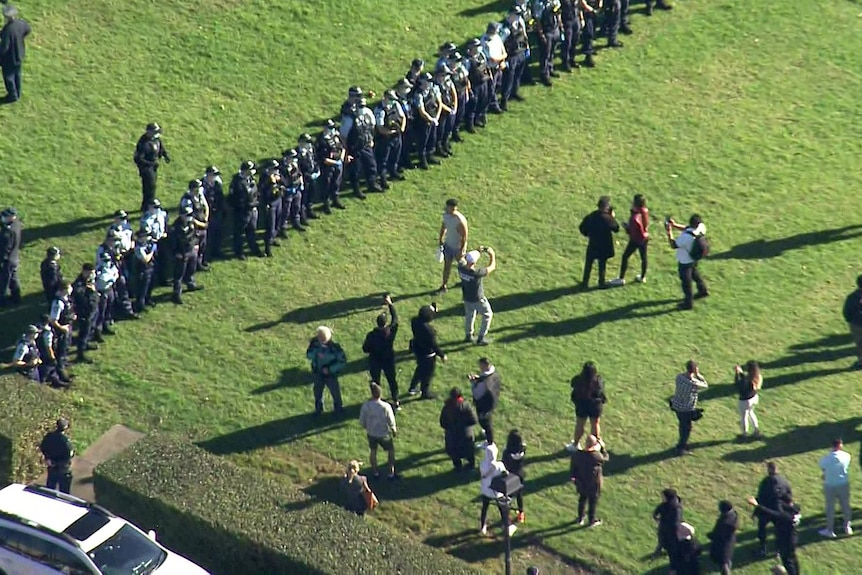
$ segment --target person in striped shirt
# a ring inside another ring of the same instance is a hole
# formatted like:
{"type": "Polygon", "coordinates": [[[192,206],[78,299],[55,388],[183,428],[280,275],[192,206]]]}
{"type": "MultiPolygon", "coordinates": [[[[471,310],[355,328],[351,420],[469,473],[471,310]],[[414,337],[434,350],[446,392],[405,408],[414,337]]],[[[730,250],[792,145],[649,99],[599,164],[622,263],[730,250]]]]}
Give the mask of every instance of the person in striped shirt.
{"type": "Polygon", "coordinates": [[[700,418],[701,411],[697,409],[698,393],[707,388],[708,384],[700,372],[698,364],[693,360],[689,360],[686,365],[686,371],[677,375],[675,381],[675,393],[671,401],[671,408],[677,415],[679,427],[679,439],[676,449],[679,456],[690,454],[688,442],[693,426],[693,421],[700,418]]]}

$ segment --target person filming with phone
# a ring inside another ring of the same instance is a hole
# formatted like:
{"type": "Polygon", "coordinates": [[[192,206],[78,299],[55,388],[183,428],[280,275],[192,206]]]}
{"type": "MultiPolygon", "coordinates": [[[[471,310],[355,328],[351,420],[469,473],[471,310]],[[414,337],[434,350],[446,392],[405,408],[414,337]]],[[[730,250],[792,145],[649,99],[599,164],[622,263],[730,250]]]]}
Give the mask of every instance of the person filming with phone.
{"type": "Polygon", "coordinates": [[[473,342],[474,324],[477,313],[482,317],[476,345],[487,345],[491,342],[487,337],[493,316],[493,312],[489,302],[484,293],[483,279],[495,271],[496,267],[496,254],[492,247],[480,246],[479,250],[474,250],[467,252],[464,258],[459,262],[458,270],[461,281],[462,292],[465,310],[465,342],[473,342]],[[483,253],[488,255],[489,262],[486,268],[477,268],[477,264],[483,253]]]}

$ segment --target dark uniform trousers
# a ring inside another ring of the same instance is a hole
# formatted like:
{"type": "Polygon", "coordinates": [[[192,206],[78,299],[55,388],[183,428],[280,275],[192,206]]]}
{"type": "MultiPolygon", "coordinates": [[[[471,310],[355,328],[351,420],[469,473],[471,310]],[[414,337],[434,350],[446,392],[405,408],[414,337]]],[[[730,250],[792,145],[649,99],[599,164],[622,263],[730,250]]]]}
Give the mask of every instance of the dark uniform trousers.
{"type": "Polygon", "coordinates": [[[157,244],[157,248],[155,256],[155,276],[157,285],[168,285],[168,281],[170,266],[170,238],[167,236],[158,240],[157,244]]]}
{"type": "Polygon", "coordinates": [[[436,144],[436,137],[437,131],[435,126],[427,121],[423,118],[416,120],[417,128],[417,133],[418,151],[421,156],[427,156],[434,152],[436,144]]]}
{"type": "Polygon", "coordinates": [[[400,166],[408,168],[415,167],[411,159],[411,155],[414,151],[418,153],[418,142],[421,132],[419,123],[414,119],[408,119],[405,131],[402,137],[400,166]]]}
{"type": "Polygon", "coordinates": [[[59,372],[65,372],[68,365],[68,356],[70,345],[72,325],[70,323],[68,332],[64,332],[59,330],[55,330],[54,344],[55,366],[59,372]]]}
{"type": "Polygon", "coordinates": [[[77,320],[77,334],[76,345],[79,355],[85,351],[93,335],[94,328],[99,305],[97,303],[85,313],[79,313],[77,320]]]}
{"type": "Polygon", "coordinates": [[[582,53],[585,55],[590,56],[594,54],[594,47],[596,18],[595,13],[585,11],[583,14],[584,22],[582,33],[582,53]]]}
{"type": "Polygon", "coordinates": [[[182,283],[184,283],[190,288],[195,288],[195,279],[194,275],[197,267],[197,252],[193,249],[180,254],[177,254],[175,264],[173,276],[173,293],[179,296],[182,292],[182,283]]]}
{"type": "Polygon", "coordinates": [[[337,202],[339,197],[339,191],[341,186],[343,174],[343,164],[341,165],[326,165],[322,166],[322,173],[321,177],[323,182],[322,186],[324,195],[324,200],[327,204],[331,202],[337,202]]]}
{"type": "Polygon", "coordinates": [[[302,191],[302,202],[304,217],[308,217],[312,210],[312,204],[319,201],[319,194],[318,192],[320,179],[320,175],[316,178],[313,179],[310,174],[303,173],[304,184],[304,188],[302,191]]]}
{"type": "Polygon", "coordinates": [[[526,64],[526,56],[524,52],[509,54],[507,61],[507,67],[503,75],[503,86],[501,92],[501,104],[505,104],[513,97],[517,96],[520,85],[521,77],[523,73],[523,69],[526,64]]]}
{"type": "Polygon", "coordinates": [[[129,285],[123,270],[127,266],[123,266],[119,277],[114,287],[115,296],[114,305],[118,309],[126,316],[132,315],[134,311],[132,306],[129,285]]]}
{"type": "Polygon", "coordinates": [[[19,262],[6,261],[0,264],[0,306],[4,306],[7,302],[17,305],[21,299],[21,291],[18,276],[18,272],[19,262]],[[7,290],[9,293],[9,297],[6,296],[7,290]]]}
{"type": "Polygon", "coordinates": [[[442,147],[446,149],[453,131],[454,126],[455,116],[444,111],[441,115],[436,129],[435,140],[436,140],[435,147],[442,147]]]}
{"type": "Polygon", "coordinates": [[[377,162],[380,172],[391,177],[396,174],[400,166],[402,150],[402,134],[396,134],[391,136],[379,136],[376,146],[377,154],[377,162]]]}
{"type": "Polygon", "coordinates": [[[222,248],[222,234],[224,219],[224,213],[220,211],[210,212],[210,218],[206,232],[206,245],[207,249],[201,251],[202,257],[202,263],[209,263],[211,257],[220,257],[222,248]]]}
{"type": "Polygon", "coordinates": [[[323,393],[324,389],[328,389],[332,397],[334,410],[337,412],[343,410],[343,405],[340,386],[337,376],[333,375],[326,375],[318,373],[313,373],[313,393],[316,413],[321,413],[324,407],[323,402],[323,393]]]}
{"type": "Polygon", "coordinates": [[[113,286],[111,288],[100,294],[100,295],[96,319],[95,331],[100,333],[109,328],[111,323],[113,320],[113,307],[115,298],[113,286]]]}
{"type": "Polygon", "coordinates": [[[376,186],[377,182],[377,173],[378,169],[373,148],[371,145],[351,150],[350,153],[353,157],[350,174],[352,187],[355,191],[359,191],[361,175],[365,177],[366,185],[370,188],[376,186]]]}
{"type": "Polygon", "coordinates": [[[46,487],[49,489],[54,489],[66,494],[70,493],[72,478],[71,467],[69,462],[51,466],[47,468],[47,476],[46,487]]]}
{"type": "Polygon", "coordinates": [[[303,210],[304,196],[300,188],[288,188],[282,198],[282,230],[290,225],[298,226],[305,217],[303,210]]]}
{"type": "Polygon", "coordinates": [[[602,29],[610,44],[616,43],[619,30],[622,20],[622,9],[621,0],[608,0],[604,5],[602,29]]]}
{"type": "Polygon", "coordinates": [[[143,213],[156,197],[157,167],[143,167],[139,167],[139,174],[141,179],[142,189],[142,199],[141,210],[143,213]]]}
{"type": "Polygon", "coordinates": [[[14,102],[21,98],[22,82],[22,66],[4,66],[2,69],[2,74],[4,83],[7,93],[8,102],[14,102]]]}
{"type": "Polygon", "coordinates": [[[207,248],[207,229],[197,229],[196,233],[198,245],[197,246],[197,267],[200,268],[205,262],[205,255],[207,248]]]}
{"type": "Polygon", "coordinates": [[[280,196],[266,205],[265,210],[265,222],[266,224],[264,236],[264,243],[266,252],[269,253],[271,247],[281,227],[282,219],[283,198],[280,196]]]}
{"type": "Polygon", "coordinates": [[[153,263],[145,264],[142,262],[138,262],[137,285],[137,296],[136,298],[138,311],[142,311],[148,302],[152,301],[153,281],[155,269],[153,263]]]}
{"type": "Polygon", "coordinates": [[[256,255],[261,252],[256,242],[256,231],[258,216],[258,208],[254,207],[247,211],[234,213],[234,223],[233,246],[234,252],[236,256],[242,255],[243,251],[244,240],[247,242],[252,253],[256,255]]]}
{"type": "Polygon", "coordinates": [[[688,306],[692,305],[693,301],[692,284],[697,285],[697,294],[707,294],[708,290],[707,286],[698,271],[696,262],[691,264],[678,264],[678,271],[681,282],[682,289],[684,297],[684,304],[688,306]]]}
{"type": "Polygon", "coordinates": [[[566,20],[563,21],[563,38],[561,42],[561,58],[564,68],[571,67],[575,61],[576,49],[580,39],[581,29],[579,20],[576,18],[570,21],[566,20]]]}
{"type": "Polygon", "coordinates": [[[554,69],[553,61],[557,46],[560,40],[560,31],[558,27],[557,29],[550,31],[540,38],[540,49],[542,62],[541,73],[543,79],[549,78],[554,69]]]}
{"type": "Polygon", "coordinates": [[[391,400],[395,402],[399,402],[399,396],[396,375],[396,369],[394,357],[391,361],[381,361],[369,358],[369,371],[372,382],[381,383],[381,373],[385,376],[389,387],[391,400]]]}
{"type": "Polygon", "coordinates": [[[468,93],[465,88],[462,92],[458,92],[458,106],[454,121],[453,132],[454,135],[458,135],[467,115],[468,107],[469,106],[468,93]]]}
{"type": "Polygon", "coordinates": [[[487,88],[487,98],[488,104],[487,109],[497,112],[501,111],[498,99],[498,92],[502,89],[503,79],[503,70],[499,67],[495,69],[491,68],[492,75],[487,88]]]}
{"type": "Polygon", "coordinates": [[[427,395],[436,369],[436,356],[422,357],[416,357],[417,363],[413,376],[411,380],[410,389],[415,390],[418,385],[423,395],[427,395]]]}
{"type": "Polygon", "coordinates": [[[486,119],[487,111],[489,103],[488,94],[489,81],[483,81],[473,86],[473,97],[467,119],[468,127],[476,123],[483,123],[486,119]]]}

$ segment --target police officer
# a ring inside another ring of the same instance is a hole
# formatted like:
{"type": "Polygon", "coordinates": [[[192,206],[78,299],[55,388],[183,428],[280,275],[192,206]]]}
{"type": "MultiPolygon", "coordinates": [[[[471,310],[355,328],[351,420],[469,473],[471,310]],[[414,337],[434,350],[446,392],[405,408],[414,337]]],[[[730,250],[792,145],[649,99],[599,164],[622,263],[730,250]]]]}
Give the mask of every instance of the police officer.
{"type": "Polygon", "coordinates": [[[376,119],[373,112],[367,105],[365,97],[360,97],[354,104],[352,108],[352,115],[347,117],[341,124],[341,136],[346,141],[349,153],[352,158],[350,176],[352,187],[355,195],[360,199],[366,199],[360,188],[360,176],[364,174],[365,179],[369,192],[381,192],[382,188],[378,182],[378,172],[374,149],[374,138],[376,123],[376,119]]]}
{"type": "Polygon", "coordinates": [[[180,203],[180,214],[184,211],[186,206],[191,206],[193,210],[193,217],[192,221],[194,225],[197,238],[197,256],[196,269],[203,271],[208,271],[210,266],[203,261],[203,254],[207,248],[207,229],[209,224],[210,214],[210,208],[207,201],[202,180],[195,179],[190,181],[187,190],[181,198],[180,203]]]}
{"type": "Polygon", "coordinates": [[[472,88],[470,83],[469,74],[463,55],[457,49],[452,55],[449,66],[452,71],[452,81],[456,88],[457,100],[457,107],[453,124],[452,140],[456,142],[461,142],[460,129],[466,117],[466,112],[471,99],[472,88]]]}
{"type": "Polygon", "coordinates": [[[105,240],[97,247],[96,258],[97,266],[103,255],[107,255],[117,269],[117,276],[112,289],[113,295],[112,306],[122,311],[125,317],[139,320],[140,316],[134,311],[131,301],[128,281],[126,275],[128,268],[125,257],[125,241],[120,232],[112,227],[109,230],[105,240]]]}
{"type": "Polygon", "coordinates": [[[395,85],[394,90],[406,118],[406,130],[402,136],[401,156],[399,170],[408,169],[413,169],[416,167],[412,161],[411,155],[415,150],[417,146],[417,125],[415,121],[415,110],[413,106],[413,87],[406,78],[401,78],[395,85]]]}
{"type": "Polygon", "coordinates": [[[313,138],[309,133],[304,133],[299,136],[296,150],[298,154],[298,162],[302,174],[304,187],[302,191],[302,201],[303,217],[307,220],[316,219],[319,217],[313,210],[312,205],[318,198],[318,186],[320,179],[321,172],[319,163],[317,158],[313,138]]]}
{"type": "Polygon", "coordinates": [[[57,290],[62,279],[62,271],[59,261],[61,253],[58,247],[53,246],[46,249],[46,258],[40,263],[40,274],[44,293],[48,302],[50,302],[57,290]]]}
{"type": "Polygon", "coordinates": [[[489,68],[491,70],[492,80],[488,90],[489,110],[494,113],[501,113],[502,109],[499,104],[497,94],[502,86],[502,76],[506,66],[507,55],[503,41],[500,35],[501,25],[495,22],[488,23],[485,35],[481,37],[481,44],[486,55],[489,68]]]}
{"type": "Polygon", "coordinates": [[[117,262],[122,276],[128,282],[131,276],[130,267],[128,263],[131,258],[134,244],[134,233],[128,222],[128,213],[122,209],[115,212],[114,219],[107,232],[109,237],[113,238],[114,249],[117,256],[117,262]]]}
{"type": "Polygon", "coordinates": [[[200,250],[200,262],[203,268],[208,267],[211,259],[219,259],[223,258],[222,249],[222,233],[226,206],[222,180],[218,167],[213,165],[206,168],[204,177],[201,181],[209,211],[208,226],[206,230],[206,249],[200,250]]]}
{"type": "Polygon", "coordinates": [[[584,65],[590,68],[594,67],[595,63],[593,58],[594,52],[594,42],[596,35],[596,19],[603,6],[603,0],[579,0],[580,13],[582,17],[583,24],[582,31],[582,51],[585,56],[584,65]]]}
{"type": "Polygon", "coordinates": [[[608,47],[615,48],[622,48],[624,44],[617,39],[623,20],[623,8],[621,0],[606,0],[603,9],[603,21],[602,28],[604,33],[608,39],[608,47]]]}
{"type": "Polygon", "coordinates": [[[355,114],[355,107],[363,96],[363,90],[358,86],[351,86],[348,91],[348,97],[342,104],[340,112],[341,116],[340,122],[342,130],[342,137],[345,138],[350,129],[350,122],[353,118],[355,114]]]}
{"type": "Polygon", "coordinates": [[[395,91],[387,89],[382,100],[375,110],[377,141],[375,146],[377,154],[377,162],[379,170],[381,186],[385,189],[389,188],[388,179],[401,180],[405,178],[399,171],[402,149],[402,138],[407,126],[407,120],[406,115],[395,91]]]}
{"type": "Polygon", "coordinates": [[[263,165],[259,185],[261,203],[263,204],[265,224],[264,243],[264,254],[267,258],[272,256],[271,248],[281,245],[275,237],[281,234],[283,195],[284,190],[280,172],[280,163],[276,160],[271,160],[263,165]]]}
{"type": "Polygon", "coordinates": [[[18,276],[18,270],[20,262],[20,252],[22,228],[16,208],[10,207],[0,213],[0,308],[10,305],[18,305],[21,300],[21,291],[18,276]]]}
{"type": "Polygon", "coordinates": [[[536,24],[540,42],[541,68],[541,82],[547,86],[552,86],[551,77],[559,77],[554,70],[553,61],[561,35],[562,23],[560,12],[561,8],[559,0],[544,0],[541,5],[540,12],[537,16],[536,24]]]}
{"type": "MultiPolygon", "coordinates": [[[[59,371],[58,359],[56,354],[58,350],[57,346],[58,342],[48,314],[43,314],[36,325],[40,330],[36,340],[36,344],[41,360],[39,367],[39,381],[45,384],[49,384],[54,387],[68,387],[73,378],[59,371]]],[[[68,338],[71,339],[71,331],[68,338]]]]}
{"type": "Polygon", "coordinates": [[[489,91],[492,84],[492,73],[489,66],[487,57],[481,47],[481,42],[477,37],[467,42],[469,80],[473,91],[472,104],[467,112],[466,123],[467,132],[475,133],[475,126],[484,127],[486,123],[486,116],[489,104],[489,91]]]}
{"type": "Polygon", "coordinates": [[[115,285],[120,275],[117,267],[112,256],[109,252],[102,252],[98,257],[95,272],[95,286],[99,295],[99,299],[93,336],[94,340],[101,343],[103,340],[101,335],[112,335],[116,332],[112,331],[113,320],[113,310],[115,299],[115,285]]]}
{"type": "Polygon", "coordinates": [[[91,359],[86,356],[86,352],[98,349],[97,344],[89,342],[93,338],[96,316],[99,304],[99,295],[95,285],[96,276],[94,266],[89,263],[84,263],[80,273],[73,282],[73,304],[77,317],[76,323],[77,335],[76,342],[78,363],[92,363],[91,359]]]}
{"type": "Polygon", "coordinates": [[[50,325],[53,329],[54,340],[52,345],[55,365],[61,381],[66,382],[72,381],[66,372],[68,353],[72,337],[73,322],[76,318],[71,299],[72,287],[69,282],[64,281],[60,285],[51,304],[49,316],[50,325]]]}
{"type": "Polygon", "coordinates": [[[452,42],[447,42],[438,47],[438,59],[435,65],[435,72],[445,65],[449,65],[451,61],[453,53],[457,50],[457,46],[452,42]]]}
{"type": "Polygon", "coordinates": [[[424,60],[418,58],[411,61],[411,66],[407,73],[406,72],[405,79],[407,80],[411,87],[416,87],[419,78],[424,72],[424,68],[425,64],[424,60]]]}
{"type": "Polygon", "coordinates": [[[146,132],[138,139],[134,155],[134,161],[138,168],[142,184],[142,195],[141,212],[145,211],[156,195],[157,175],[160,159],[164,158],[165,163],[170,163],[170,157],[161,140],[161,127],[156,123],[149,123],[146,128],[146,132]]]}
{"type": "Polygon", "coordinates": [[[197,255],[197,244],[198,238],[193,220],[195,210],[190,206],[186,206],[173,223],[170,236],[172,240],[175,261],[173,279],[173,292],[172,301],[176,304],[182,304],[182,284],[186,283],[187,291],[203,290],[203,286],[196,285],[195,278],[197,255]]]}
{"type": "Polygon", "coordinates": [[[523,18],[524,9],[516,5],[507,14],[501,34],[507,54],[507,66],[503,74],[503,82],[501,90],[500,106],[505,112],[508,108],[508,100],[514,99],[519,101],[523,99],[519,93],[519,89],[523,70],[526,65],[526,54],[528,47],[526,24],[523,18]]]}
{"type": "Polygon", "coordinates": [[[136,241],[136,246],[134,251],[136,276],[136,299],[135,308],[138,313],[142,312],[148,307],[157,305],[152,297],[155,262],[156,246],[154,241],[148,234],[146,230],[142,229],[137,232],[136,241]]]}
{"type": "Polygon", "coordinates": [[[141,219],[140,228],[145,229],[156,245],[155,278],[156,285],[169,285],[168,274],[170,263],[170,243],[168,237],[168,226],[167,213],[162,207],[160,200],[155,197],[141,219]]]}
{"type": "Polygon", "coordinates": [[[442,109],[437,129],[435,151],[436,155],[442,157],[450,157],[452,153],[450,141],[454,126],[457,110],[457,92],[454,84],[451,79],[452,70],[444,63],[435,73],[433,89],[440,94],[441,109],[442,109]]]}
{"type": "Polygon", "coordinates": [[[434,89],[432,76],[428,73],[424,73],[418,80],[417,88],[414,92],[413,105],[416,112],[415,122],[416,124],[417,146],[419,157],[419,168],[428,170],[429,164],[439,164],[438,160],[431,155],[435,149],[436,132],[443,109],[440,92],[434,89]]]}
{"type": "Polygon", "coordinates": [[[8,366],[14,368],[22,375],[35,382],[40,382],[40,376],[39,367],[41,360],[36,342],[40,329],[35,325],[30,325],[20,337],[13,354],[12,361],[8,366]]]}
{"type": "Polygon", "coordinates": [[[346,150],[336,123],[330,119],[325,122],[323,131],[317,139],[317,156],[321,165],[321,184],[324,197],[323,211],[327,214],[331,213],[330,205],[341,210],[347,208],[340,202],[339,193],[342,181],[344,162],[346,158],[346,150]]]}
{"type": "Polygon", "coordinates": [[[70,424],[69,419],[61,418],[57,420],[55,430],[46,434],[40,445],[40,450],[47,466],[47,479],[46,488],[54,489],[66,494],[70,493],[72,478],[71,465],[75,452],[71,442],[66,434],[70,424]]]}
{"type": "Polygon", "coordinates": [[[238,172],[234,175],[230,185],[228,201],[232,205],[234,226],[233,235],[233,246],[235,257],[241,260],[246,260],[243,250],[243,241],[247,242],[252,254],[259,257],[263,256],[255,237],[258,218],[258,209],[260,201],[258,187],[254,180],[256,171],[254,162],[246,161],[241,164],[238,172]]]}
{"type": "Polygon", "coordinates": [[[561,7],[560,12],[562,26],[561,43],[561,53],[562,67],[563,71],[569,72],[574,68],[579,68],[580,66],[575,60],[575,54],[580,38],[582,26],[582,17],[580,13],[579,0],[560,0],[561,7]]]}
{"type": "Polygon", "coordinates": [[[305,182],[299,161],[299,152],[295,149],[288,149],[283,152],[283,158],[281,164],[281,177],[284,189],[282,210],[283,214],[283,231],[289,225],[298,232],[305,232],[307,223],[303,202],[304,198],[305,182]]]}

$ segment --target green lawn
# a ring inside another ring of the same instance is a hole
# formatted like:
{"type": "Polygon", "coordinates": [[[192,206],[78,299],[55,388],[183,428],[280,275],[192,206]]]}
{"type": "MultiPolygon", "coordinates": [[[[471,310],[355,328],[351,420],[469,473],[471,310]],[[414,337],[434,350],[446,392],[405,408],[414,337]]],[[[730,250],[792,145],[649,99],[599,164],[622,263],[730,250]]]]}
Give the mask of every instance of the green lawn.
{"type": "MultiPolygon", "coordinates": [[[[304,351],[316,325],[329,324],[352,360],[341,386],[353,414],[367,390],[360,347],[384,291],[392,292],[405,323],[440,282],[433,254],[444,199],[459,197],[475,242],[495,246],[501,260],[486,289],[495,309],[493,348],[464,348],[457,291],[438,299],[444,311],[436,324],[451,360],[437,371],[436,390],[463,385],[478,356],[487,352],[505,377],[498,429],[521,428],[529,447],[527,523],[515,538],[517,568],[536,561],[561,574],[572,561],[614,573],[664,572],[665,563],[645,559],[655,542],[650,513],[663,486],[675,486],[686,502],[686,517],[706,539],[718,499],[729,498],[740,510],[762,474],[764,461],[777,458],[803,508],[800,558],[806,573],[853,573],[862,549],[861,540],[819,541],[823,515],[817,460],[837,433],[846,437],[855,456],[862,404],[840,307],[858,272],[862,176],[859,139],[862,50],[858,2],[804,3],[680,0],[675,11],[646,19],[636,5],[626,49],[597,55],[598,66],[524,92],[528,100],[456,148],[456,157],[363,203],[348,199],[348,210],[315,222],[309,234],[292,236],[271,260],[219,262],[181,309],[164,302],[141,322],[123,323],[92,366],[75,367],[75,437],[81,448],[113,424],[180,432],[243,465],[260,468],[323,498],[332,497],[332,476],[347,459],[367,459],[366,441],[356,420],[312,422],[312,401],[304,351]],[[621,215],[635,192],[645,193],[655,219],[701,213],[709,226],[714,255],[702,265],[714,295],[687,314],[674,311],[679,292],[675,263],[655,224],[649,284],[576,294],[585,244],[576,227],[601,194],[611,194],[621,215]],[[567,382],[585,360],[595,360],[609,385],[603,431],[612,456],[599,513],[606,525],[590,532],[573,527],[576,501],[563,449],[574,423],[567,382]],[[703,396],[707,417],[696,425],[692,440],[702,445],[690,459],[667,458],[676,437],[675,420],[665,406],[676,374],[693,357],[714,387],[703,396]],[[766,441],[737,445],[736,401],[730,388],[732,365],[750,358],[761,360],[766,378],[759,414],[766,441]]],[[[189,180],[213,162],[230,174],[243,159],[270,156],[337,109],[350,84],[382,92],[419,54],[430,60],[437,44],[480,33],[508,2],[371,0],[292,2],[94,0],[76,5],[36,0],[21,7],[33,27],[20,104],[0,107],[0,204],[18,206],[27,231],[22,273],[28,306],[0,313],[0,348],[12,345],[22,327],[41,311],[38,264],[49,244],[62,247],[67,276],[90,259],[114,210],[139,205],[139,182],[131,158],[135,141],[148,121],[159,121],[174,162],[160,170],[159,198],[173,206],[189,180]]],[[[398,417],[401,483],[380,485],[379,520],[499,574],[502,540],[478,537],[478,484],[451,475],[437,424],[440,402],[409,403],[398,417]]],[[[744,511],[734,573],[764,573],[767,564],[754,561],[755,526],[744,511]]],[[[413,365],[409,358],[398,365],[402,388],[406,388],[413,365]]],[[[406,351],[408,327],[398,343],[406,351]]]]}

